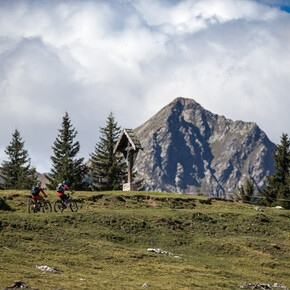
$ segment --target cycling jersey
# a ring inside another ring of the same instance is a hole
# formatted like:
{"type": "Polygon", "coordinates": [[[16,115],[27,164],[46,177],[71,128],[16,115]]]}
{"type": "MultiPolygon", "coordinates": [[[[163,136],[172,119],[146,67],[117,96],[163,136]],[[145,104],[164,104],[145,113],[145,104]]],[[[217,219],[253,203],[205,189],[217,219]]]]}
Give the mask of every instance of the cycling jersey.
{"type": "Polygon", "coordinates": [[[58,196],[61,196],[65,194],[63,193],[67,190],[69,190],[69,187],[65,184],[63,184],[62,187],[62,191],[58,191],[58,196]]]}

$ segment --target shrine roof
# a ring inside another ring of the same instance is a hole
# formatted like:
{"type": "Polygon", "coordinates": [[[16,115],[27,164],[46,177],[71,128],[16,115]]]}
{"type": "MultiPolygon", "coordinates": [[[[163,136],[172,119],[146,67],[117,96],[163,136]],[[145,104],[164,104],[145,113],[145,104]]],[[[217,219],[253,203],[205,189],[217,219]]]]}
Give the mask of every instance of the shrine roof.
{"type": "Polygon", "coordinates": [[[129,144],[132,149],[133,150],[137,151],[141,149],[141,150],[143,149],[141,144],[133,129],[123,129],[123,130],[115,146],[114,151],[115,152],[119,151],[121,152],[125,151],[129,144]]]}

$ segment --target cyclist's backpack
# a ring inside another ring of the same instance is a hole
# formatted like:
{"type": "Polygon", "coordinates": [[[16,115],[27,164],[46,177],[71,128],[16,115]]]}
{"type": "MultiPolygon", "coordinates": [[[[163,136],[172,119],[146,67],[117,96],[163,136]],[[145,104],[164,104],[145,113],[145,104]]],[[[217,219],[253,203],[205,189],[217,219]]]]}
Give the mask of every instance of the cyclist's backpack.
{"type": "Polygon", "coordinates": [[[31,195],[35,196],[39,195],[40,191],[39,187],[37,186],[33,186],[31,190],[31,195]]]}
{"type": "Polygon", "coordinates": [[[59,183],[56,188],[56,191],[59,192],[63,192],[64,191],[63,186],[61,183],[59,183]]]}

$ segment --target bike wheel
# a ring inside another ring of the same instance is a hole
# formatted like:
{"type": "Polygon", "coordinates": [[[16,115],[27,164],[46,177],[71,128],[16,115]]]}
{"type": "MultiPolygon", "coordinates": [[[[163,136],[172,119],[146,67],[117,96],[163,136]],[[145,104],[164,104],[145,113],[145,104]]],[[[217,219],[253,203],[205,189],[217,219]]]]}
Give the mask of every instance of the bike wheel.
{"type": "Polygon", "coordinates": [[[28,212],[31,213],[36,213],[37,211],[37,209],[35,203],[32,201],[31,201],[28,206],[28,212]]]}
{"type": "Polygon", "coordinates": [[[62,212],[64,208],[63,207],[62,201],[61,200],[57,200],[56,202],[55,200],[54,207],[54,211],[57,212],[62,212]]]}
{"type": "Polygon", "coordinates": [[[70,208],[72,212],[77,212],[78,208],[77,202],[74,200],[70,200],[70,208]]]}
{"type": "Polygon", "coordinates": [[[50,213],[52,211],[52,207],[49,201],[43,201],[42,207],[42,211],[45,213],[50,213]]]}

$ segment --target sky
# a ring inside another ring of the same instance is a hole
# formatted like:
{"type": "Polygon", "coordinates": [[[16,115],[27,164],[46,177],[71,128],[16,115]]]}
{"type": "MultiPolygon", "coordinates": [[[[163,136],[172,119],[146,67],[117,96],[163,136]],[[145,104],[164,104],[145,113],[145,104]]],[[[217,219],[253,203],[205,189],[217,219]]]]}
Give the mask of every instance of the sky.
{"type": "Polygon", "coordinates": [[[5,149],[11,141],[15,128],[19,131],[33,166],[40,172],[50,172],[51,164],[52,146],[58,134],[63,117],[67,111],[72,123],[78,133],[75,140],[80,142],[81,149],[77,157],[84,157],[86,161],[99,139],[99,130],[106,125],[107,118],[112,111],[121,128],[135,128],[142,124],[177,97],[191,98],[213,113],[235,120],[254,122],[264,131],[272,142],[279,143],[282,133],[290,133],[290,0],[97,0],[12,0],[0,0],[0,164],[7,159],[5,149]]]}

